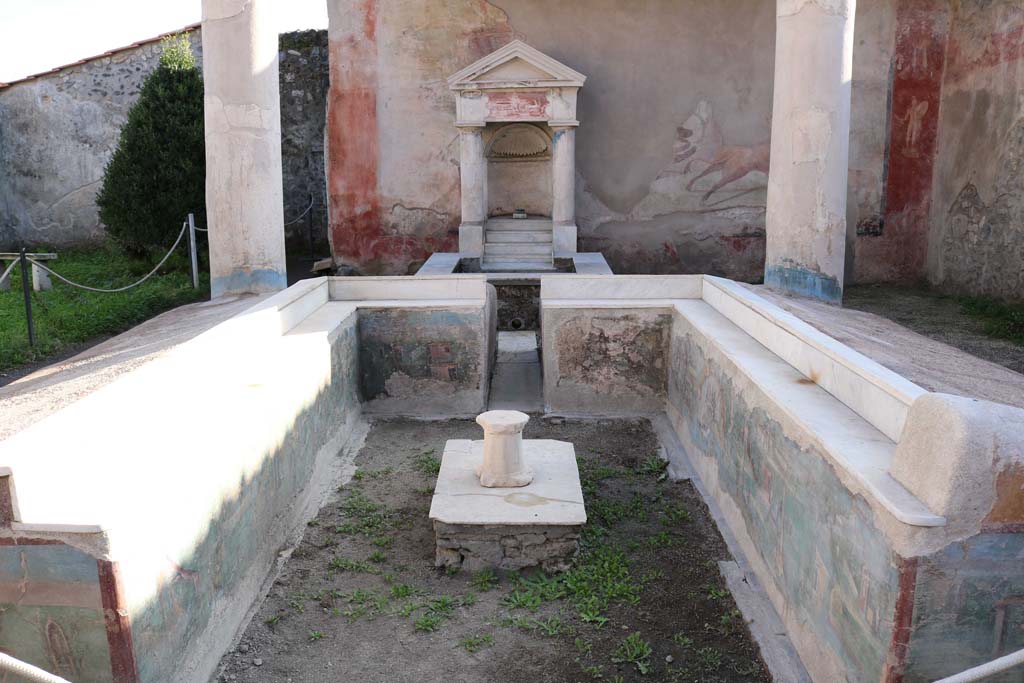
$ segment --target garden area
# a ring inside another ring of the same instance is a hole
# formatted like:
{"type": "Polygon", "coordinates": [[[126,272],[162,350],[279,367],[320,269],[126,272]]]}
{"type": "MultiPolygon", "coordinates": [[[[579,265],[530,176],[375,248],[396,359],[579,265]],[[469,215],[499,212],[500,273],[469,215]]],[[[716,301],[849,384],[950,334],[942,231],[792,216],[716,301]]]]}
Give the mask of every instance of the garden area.
{"type": "Polygon", "coordinates": [[[310,524],[235,649],[224,656],[217,681],[489,681],[494,683],[595,681],[752,682],[771,680],[719,570],[718,562],[731,557],[703,501],[690,482],[669,480],[656,436],[647,420],[573,420],[534,418],[523,436],[568,441],[574,443],[588,515],[579,555],[570,571],[555,576],[529,570],[508,573],[451,571],[435,568],[435,541],[428,511],[446,439],[481,438],[480,428],[472,421],[383,420],[375,422],[356,460],[357,471],[310,524]]]}
{"type": "MultiPolygon", "coordinates": [[[[155,275],[138,287],[119,293],[98,293],[78,289],[53,278],[53,288],[47,291],[33,292],[31,296],[35,331],[35,346],[29,346],[20,267],[16,265],[12,272],[10,290],[0,291],[0,385],[5,384],[15,369],[64,357],[130,328],[162,312],[209,296],[208,274],[201,273],[200,289],[194,289],[187,266],[175,268],[155,275]]],[[[115,289],[135,282],[152,269],[153,264],[129,257],[116,248],[58,251],[58,260],[46,262],[50,268],[73,281],[103,289],[115,289]]],[[[179,246],[183,259],[186,250],[179,246]]]]}
{"type": "MultiPolygon", "coordinates": [[[[195,213],[198,226],[205,227],[205,150],[203,130],[203,87],[201,74],[186,35],[164,38],[159,66],[146,77],[138,98],[128,114],[116,148],[107,165],[95,203],[108,240],[90,248],[53,250],[38,245],[12,245],[5,250],[28,246],[30,252],[58,252],[58,259],[46,265],[71,281],[97,289],[119,289],[140,280],[160,262],[176,242],[187,214],[195,213]]],[[[54,361],[125,330],[171,308],[209,297],[205,234],[198,233],[201,287],[193,289],[186,238],[179,243],[163,268],[140,286],[118,293],[89,292],[52,278],[53,290],[32,293],[36,344],[29,344],[20,266],[13,269],[8,290],[0,291],[0,386],[39,363],[54,361]]]]}

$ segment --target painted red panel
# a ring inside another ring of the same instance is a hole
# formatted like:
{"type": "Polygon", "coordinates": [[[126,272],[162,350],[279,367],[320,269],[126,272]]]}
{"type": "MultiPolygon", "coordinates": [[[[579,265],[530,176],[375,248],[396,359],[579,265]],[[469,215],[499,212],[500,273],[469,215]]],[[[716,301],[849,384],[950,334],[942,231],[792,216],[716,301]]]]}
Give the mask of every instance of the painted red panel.
{"type": "Polygon", "coordinates": [[[880,234],[860,235],[857,244],[857,281],[917,280],[923,277],[927,252],[931,190],[936,149],[939,108],[949,27],[949,9],[946,0],[903,0],[899,5],[896,18],[897,28],[893,67],[887,180],[885,190],[884,226],[880,234]]]}
{"type": "Polygon", "coordinates": [[[120,577],[120,571],[117,563],[104,560],[97,560],[101,597],[114,683],[138,683],[138,675],[133,645],[132,634],[120,577]]]}
{"type": "Polygon", "coordinates": [[[330,44],[330,71],[331,83],[328,101],[327,142],[329,165],[327,173],[332,248],[336,259],[344,263],[359,264],[367,258],[381,232],[378,182],[379,136],[376,105],[378,86],[376,33],[378,0],[362,0],[352,5],[348,12],[361,12],[362,29],[330,44]]]}
{"type": "Polygon", "coordinates": [[[883,681],[887,683],[902,683],[904,675],[913,623],[913,610],[916,587],[918,562],[917,558],[902,560],[899,570],[898,592],[895,605],[893,631],[883,681]]]}

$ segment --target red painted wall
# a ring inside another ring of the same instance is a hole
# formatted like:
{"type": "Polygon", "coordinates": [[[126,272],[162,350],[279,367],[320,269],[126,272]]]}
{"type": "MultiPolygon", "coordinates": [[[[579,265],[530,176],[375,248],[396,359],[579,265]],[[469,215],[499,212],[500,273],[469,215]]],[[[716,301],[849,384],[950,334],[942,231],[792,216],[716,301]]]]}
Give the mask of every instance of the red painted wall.
{"type": "Polygon", "coordinates": [[[859,231],[855,242],[854,281],[859,283],[921,280],[925,273],[932,182],[936,148],[941,92],[949,25],[949,10],[947,0],[900,0],[896,13],[896,31],[892,70],[891,97],[883,221],[880,228],[859,231]]]}
{"type": "Polygon", "coordinates": [[[330,239],[334,256],[343,264],[358,264],[371,258],[377,249],[380,238],[380,200],[378,186],[379,133],[377,123],[377,0],[361,0],[351,6],[350,12],[359,13],[360,30],[349,33],[344,40],[330,42],[330,69],[331,87],[329,92],[326,131],[328,200],[330,207],[330,239]]]}

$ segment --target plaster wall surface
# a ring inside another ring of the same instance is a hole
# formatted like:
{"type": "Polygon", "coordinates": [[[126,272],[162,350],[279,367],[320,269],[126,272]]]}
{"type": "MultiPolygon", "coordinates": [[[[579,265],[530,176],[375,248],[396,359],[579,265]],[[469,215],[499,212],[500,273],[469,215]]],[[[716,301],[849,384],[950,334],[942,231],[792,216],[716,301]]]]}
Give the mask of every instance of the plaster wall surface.
{"type": "MultiPolygon", "coordinates": [[[[329,141],[336,162],[328,162],[333,249],[337,262],[367,274],[412,272],[431,252],[455,249],[459,219],[459,145],[454,123],[454,95],[446,89],[443,78],[518,37],[589,77],[580,92],[577,140],[576,214],[580,251],[602,251],[617,273],[710,273],[753,282],[762,278],[764,260],[764,222],[772,106],[775,27],[774,4],[752,0],[649,2],[640,10],[617,0],[544,3],[539,0],[428,2],[371,0],[355,4],[330,0],[333,73],[329,141]]],[[[882,209],[889,72],[894,36],[894,0],[862,0],[858,8],[853,88],[856,99],[852,124],[848,217],[853,225],[879,223],[882,209]]],[[[491,199],[503,196],[497,171],[491,169],[491,199]]],[[[508,185],[521,194],[531,186],[513,179],[508,185]]],[[[505,200],[492,202],[491,212],[506,211],[505,200]]],[[[539,202],[529,197],[518,201],[528,208],[539,202]]]]}
{"type": "Polygon", "coordinates": [[[259,597],[281,551],[294,542],[307,519],[347,473],[363,433],[361,398],[373,377],[395,378],[383,372],[392,361],[411,374],[426,368],[428,376],[410,378],[416,389],[369,401],[367,409],[409,415],[475,413],[484,409],[493,354],[494,293],[481,275],[444,278],[307,280],[252,306],[207,331],[0,442],[0,603],[4,623],[19,626],[0,634],[0,645],[14,647],[33,663],[83,681],[206,681],[259,597]],[[189,429],[176,429],[166,418],[187,410],[189,429]],[[372,334],[383,330],[394,335],[389,345],[372,334]]]}
{"type": "Polygon", "coordinates": [[[948,43],[937,123],[938,144],[936,153],[927,248],[927,276],[929,281],[945,290],[1024,301],[1024,186],[1021,181],[1024,158],[1024,39],[1024,7],[1013,0],[968,0],[954,4],[950,11],[948,43]]]}
{"type": "Polygon", "coordinates": [[[668,310],[655,308],[637,309],[628,306],[621,308],[591,308],[584,306],[561,309],[542,305],[541,329],[545,339],[543,359],[545,383],[544,400],[548,411],[564,414],[648,414],[660,412],[664,404],[668,378],[668,345],[672,316],[668,310]]]}
{"type": "Polygon", "coordinates": [[[85,683],[109,683],[113,678],[104,608],[100,571],[102,563],[87,553],[59,542],[20,543],[5,537],[0,543],[0,601],[4,608],[0,615],[0,648],[26,662],[43,667],[64,678],[85,683]]]}
{"type": "Polygon", "coordinates": [[[704,482],[723,509],[781,617],[812,678],[817,681],[880,681],[885,665],[898,577],[898,559],[874,523],[874,514],[863,498],[850,494],[821,452],[810,446],[788,420],[760,396],[758,388],[731,368],[731,362],[681,316],[673,332],[668,411],[682,442],[704,482]]]}
{"type": "Polygon", "coordinates": [[[203,0],[204,68],[204,98],[206,171],[206,200],[209,229],[211,294],[215,298],[230,294],[272,292],[287,287],[284,235],[280,110],[277,35],[272,30],[273,17],[268,0],[203,0]]]}
{"type": "Polygon", "coordinates": [[[488,338],[494,335],[488,328],[490,317],[484,307],[449,307],[440,308],[360,309],[359,317],[360,394],[368,412],[384,414],[411,414],[420,413],[455,416],[475,415],[485,410],[490,380],[489,374],[488,338]]]}
{"type": "MultiPolygon", "coordinates": [[[[8,521],[0,536],[17,547],[61,543],[85,554],[99,573],[101,588],[95,591],[83,583],[62,590],[69,563],[40,557],[35,567],[58,583],[33,590],[55,607],[82,609],[51,612],[53,639],[43,631],[28,630],[43,642],[23,651],[43,653],[34,663],[53,671],[54,662],[74,662],[72,680],[163,681],[205,681],[244,620],[277,558],[332,486],[360,438],[355,307],[328,322],[309,315],[327,301],[327,282],[311,281],[253,307],[0,443],[0,457],[16,492],[13,522],[8,521]],[[101,647],[80,614],[94,593],[102,599],[106,643],[101,647]],[[168,428],[166,418],[185,407],[191,416],[189,430],[168,428]],[[156,386],[162,387],[141,404],[137,398],[156,386]],[[118,429],[102,426],[109,419],[117,419],[118,429]]],[[[17,561],[18,549],[2,550],[17,561]]]]}
{"type": "MultiPolygon", "coordinates": [[[[542,280],[542,330],[545,361],[559,357],[559,334],[613,313],[623,319],[668,311],[671,319],[667,352],[656,337],[633,336],[628,354],[639,357],[664,355],[669,365],[663,406],[690,460],[675,466],[695,469],[767,592],[814,681],[931,681],[1024,647],[1019,627],[1020,537],[1024,516],[1024,410],[974,399],[930,393],[838,343],[742,286],[707,276],[698,287],[619,276],[590,279],[583,287],[556,276],[542,280]]],[[[593,389],[583,383],[577,401],[560,393],[567,373],[560,361],[545,367],[545,383],[550,411],[579,412],[593,389]]],[[[614,367],[626,348],[623,337],[609,335],[613,344],[589,343],[586,368],[614,367]]],[[[615,386],[599,406],[604,414],[637,410],[634,394],[613,374],[606,382],[615,386]]]]}

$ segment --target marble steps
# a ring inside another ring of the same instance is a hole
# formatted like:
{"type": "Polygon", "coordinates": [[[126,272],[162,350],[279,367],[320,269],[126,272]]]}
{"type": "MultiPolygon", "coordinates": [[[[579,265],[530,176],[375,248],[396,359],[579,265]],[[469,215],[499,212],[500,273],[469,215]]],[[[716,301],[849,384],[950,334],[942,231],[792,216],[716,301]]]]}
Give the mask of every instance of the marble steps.
{"type": "Polygon", "coordinates": [[[538,243],[551,244],[552,240],[552,232],[549,230],[526,231],[518,230],[506,230],[502,231],[488,231],[486,238],[486,244],[505,243],[538,243]]]}
{"type": "Polygon", "coordinates": [[[500,218],[490,218],[486,224],[486,232],[494,231],[498,232],[507,231],[520,231],[535,232],[542,231],[550,233],[552,230],[552,221],[549,219],[522,219],[500,218]]]}
{"type": "Polygon", "coordinates": [[[484,247],[484,254],[485,258],[491,256],[533,258],[533,259],[544,258],[551,259],[552,255],[552,245],[550,242],[544,243],[496,243],[488,241],[484,247]]]}
{"type": "Polygon", "coordinates": [[[546,260],[541,259],[535,260],[489,258],[485,256],[481,264],[481,270],[485,272],[492,272],[509,273],[513,272],[526,273],[557,272],[550,259],[546,260]]]}

